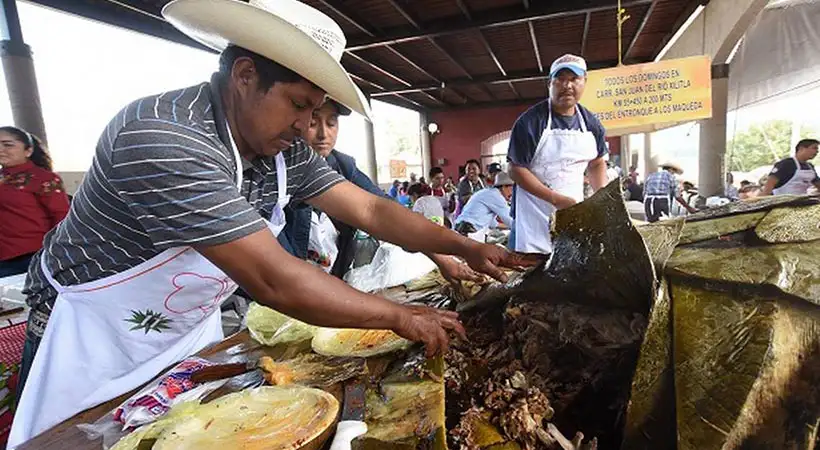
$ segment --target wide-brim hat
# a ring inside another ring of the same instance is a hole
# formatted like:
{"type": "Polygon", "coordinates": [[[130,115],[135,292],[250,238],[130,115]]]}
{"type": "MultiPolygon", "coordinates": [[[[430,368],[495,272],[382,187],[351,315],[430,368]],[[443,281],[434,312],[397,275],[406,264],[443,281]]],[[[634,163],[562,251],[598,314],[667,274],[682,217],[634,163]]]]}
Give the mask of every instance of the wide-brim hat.
{"type": "Polygon", "coordinates": [[[325,91],[328,96],[369,119],[371,115],[369,102],[351,79],[340,63],[346,42],[343,32],[336,22],[322,12],[296,0],[251,0],[247,3],[239,0],[175,0],[163,7],[162,14],[176,28],[199,43],[221,52],[230,44],[235,45],[263,56],[295,72],[325,91]]]}
{"type": "Polygon", "coordinates": [[[683,174],[684,171],[680,165],[674,162],[667,162],[663,164],[661,164],[661,168],[669,168],[675,171],[679,174],[683,174]]]}

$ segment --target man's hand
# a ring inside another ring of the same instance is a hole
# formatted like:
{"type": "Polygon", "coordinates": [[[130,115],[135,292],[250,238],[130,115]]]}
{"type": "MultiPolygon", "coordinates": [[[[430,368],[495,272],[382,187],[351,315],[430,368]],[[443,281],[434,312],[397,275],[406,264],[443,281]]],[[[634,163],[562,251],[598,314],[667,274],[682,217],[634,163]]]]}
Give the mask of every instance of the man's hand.
{"type": "Polygon", "coordinates": [[[577,204],[576,200],[570,197],[555,192],[550,202],[559,210],[568,208],[577,204]]]}
{"type": "Polygon", "coordinates": [[[392,329],[395,333],[404,338],[416,342],[422,342],[425,346],[427,358],[446,353],[449,347],[450,338],[447,331],[455,331],[462,339],[466,339],[465,329],[458,319],[458,314],[455,312],[435,309],[423,306],[402,306],[402,312],[398,318],[397,323],[392,329]]]}
{"type": "Polygon", "coordinates": [[[506,282],[508,279],[507,275],[502,271],[500,267],[519,269],[536,265],[541,261],[542,257],[535,255],[526,255],[509,252],[506,248],[495,245],[484,244],[470,240],[467,244],[467,250],[459,256],[465,259],[471,268],[478,272],[486,274],[501,282],[506,282]]]}
{"type": "Polygon", "coordinates": [[[470,281],[480,283],[486,281],[486,278],[473,270],[468,266],[452,257],[444,255],[438,255],[434,260],[439,268],[440,273],[445,279],[451,283],[455,283],[459,281],[470,281]]]}

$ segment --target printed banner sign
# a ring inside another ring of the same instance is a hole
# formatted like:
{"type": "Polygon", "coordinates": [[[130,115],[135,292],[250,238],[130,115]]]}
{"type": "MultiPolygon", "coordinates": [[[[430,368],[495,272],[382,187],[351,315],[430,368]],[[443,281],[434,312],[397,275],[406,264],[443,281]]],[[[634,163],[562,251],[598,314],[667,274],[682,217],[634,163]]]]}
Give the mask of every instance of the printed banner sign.
{"type": "Polygon", "coordinates": [[[711,62],[707,56],[693,57],[589,71],[582,103],[583,105],[596,114],[607,129],[619,129],[659,123],[682,122],[710,118],[712,114],[711,79],[711,62]]]}

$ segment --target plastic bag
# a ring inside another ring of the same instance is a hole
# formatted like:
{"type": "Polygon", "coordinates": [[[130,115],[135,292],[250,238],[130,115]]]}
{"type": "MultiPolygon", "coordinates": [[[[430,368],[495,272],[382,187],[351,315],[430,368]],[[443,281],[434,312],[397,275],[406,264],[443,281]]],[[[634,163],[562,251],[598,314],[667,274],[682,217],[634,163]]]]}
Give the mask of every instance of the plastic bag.
{"type": "Polygon", "coordinates": [[[104,448],[108,448],[128,432],[140,426],[154,422],[166,415],[174,406],[187,402],[200,400],[226,383],[228,379],[202,384],[196,384],[190,380],[191,375],[198,370],[216,364],[201,358],[191,357],[182,361],[161,376],[152,381],[140,391],[125,401],[116,408],[92,424],[82,424],[77,426],[93,440],[102,437],[104,448]]]}
{"type": "Polygon", "coordinates": [[[264,345],[273,346],[281,343],[296,342],[311,339],[313,336],[317,327],[307,324],[296,319],[291,318],[272,309],[255,303],[251,303],[246,318],[246,324],[253,339],[264,345]]]}
{"type": "Polygon", "coordinates": [[[410,253],[395,245],[384,242],[377,250],[371,263],[351,270],[344,277],[345,281],[354,288],[366,292],[371,292],[403,284],[420,277],[436,269],[435,263],[422,253],[410,253]]]}
{"type": "Polygon", "coordinates": [[[296,449],[311,443],[333,425],[339,411],[339,403],[334,396],[321,390],[295,385],[283,386],[269,386],[246,390],[227,395],[207,404],[200,405],[183,419],[161,429],[153,448],[157,450],[186,449],[208,450],[213,449],[261,448],[296,449]]]}
{"type": "Polygon", "coordinates": [[[311,225],[309,237],[307,260],[313,264],[318,266],[328,273],[330,272],[337,257],[339,252],[337,242],[339,234],[328,215],[323,213],[314,212],[311,213],[311,225]]]}

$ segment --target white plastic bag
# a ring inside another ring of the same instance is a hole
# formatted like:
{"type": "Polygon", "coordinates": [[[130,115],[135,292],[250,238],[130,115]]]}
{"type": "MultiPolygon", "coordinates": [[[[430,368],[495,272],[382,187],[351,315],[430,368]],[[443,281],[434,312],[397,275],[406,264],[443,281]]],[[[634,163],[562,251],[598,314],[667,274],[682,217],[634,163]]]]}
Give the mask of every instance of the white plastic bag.
{"type": "Polygon", "coordinates": [[[174,406],[187,402],[200,400],[226,383],[228,379],[220,380],[202,384],[193,383],[190,379],[191,375],[198,370],[216,364],[201,358],[191,357],[182,361],[162,375],[151,382],[116,408],[92,424],[81,424],[77,426],[87,434],[90,439],[96,439],[102,436],[104,448],[108,448],[123,436],[135,428],[155,421],[163,417],[174,406]]]}
{"type": "Polygon", "coordinates": [[[395,245],[388,243],[382,243],[370,264],[353,269],[345,275],[344,280],[353,287],[364,292],[371,292],[400,285],[421,277],[437,268],[435,263],[422,253],[410,253],[395,245]]]}
{"type": "Polygon", "coordinates": [[[314,212],[311,213],[311,225],[309,239],[307,260],[323,269],[328,274],[331,270],[338,254],[338,247],[337,242],[338,236],[338,232],[327,214],[314,212]]]}

